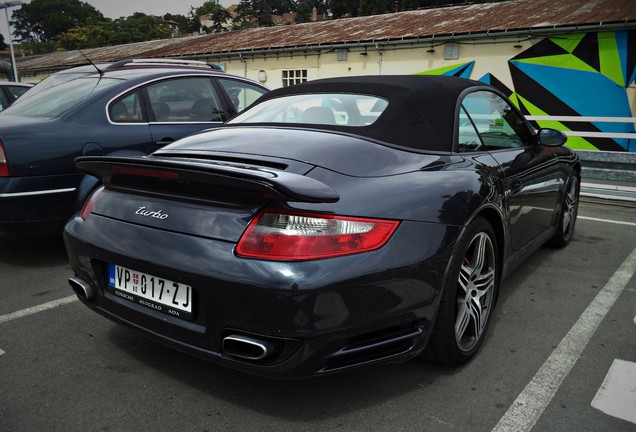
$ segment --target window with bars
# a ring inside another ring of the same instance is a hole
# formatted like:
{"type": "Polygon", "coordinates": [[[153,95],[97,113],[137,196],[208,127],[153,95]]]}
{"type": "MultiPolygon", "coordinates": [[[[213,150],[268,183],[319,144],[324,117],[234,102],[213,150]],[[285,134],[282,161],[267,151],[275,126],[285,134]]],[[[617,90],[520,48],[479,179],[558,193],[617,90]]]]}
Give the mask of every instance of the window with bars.
{"type": "Polygon", "coordinates": [[[300,83],[307,82],[307,72],[306,68],[301,70],[282,70],[282,83],[283,87],[291,86],[300,83]]]}

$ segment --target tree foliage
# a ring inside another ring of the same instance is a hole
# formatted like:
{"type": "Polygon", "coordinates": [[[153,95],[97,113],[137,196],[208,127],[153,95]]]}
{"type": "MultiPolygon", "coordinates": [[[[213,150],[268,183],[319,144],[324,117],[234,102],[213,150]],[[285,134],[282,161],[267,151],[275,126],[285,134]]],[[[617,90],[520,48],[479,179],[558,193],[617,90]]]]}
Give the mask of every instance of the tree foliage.
{"type": "Polygon", "coordinates": [[[11,24],[14,30],[13,34],[23,41],[32,42],[53,42],[63,33],[81,25],[95,25],[108,21],[99,11],[87,3],[77,0],[33,0],[29,3],[24,4],[13,12],[11,24]]]}
{"type": "Polygon", "coordinates": [[[198,31],[198,25],[194,25],[192,20],[180,15],[168,15],[164,19],[137,12],[133,15],[112,20],[105,17],[92,6],[79,0],[33,0],[14,11],[12,15],[13,34],[21,40],[25,52],[36,54],[51,52],[57,50],[79,49],[130,43],[172,37],[172,31],[166,20],[173,21],[184,27],[186,31],[198,31]]]}
{"type": "Polygon", "coordinates": [[[171,38],[172,32],[169,26],[163,19],[138,12],[131,16],[114,20],[113,22],[116,32],[120,34],[120,40],[126,40],[126,42],[117,42],[119,43],[138,42],[155,39],[171,38]]]}
{"type": "Polygon", "coordinates": [[[300,0],[297,7],[296,14],[296,23],[300,23],[312,21],[311,20],[312,11],[307,0],[300,0]]]}
{"type": "Polygon", "coordinates": [[[204,2],[202,6],[196,9],[196,13],[197,19],[205,15],[210,15],[212,24],[211,26],[202,26],[202,30],[207,33],[212,33],[226,31],[227,23],[231,21],[232,17],[229,11],[212,0],[209,0],[204,2]]]}
{"type": "Polygon", "coordinates": [[[179,33],[185,35],[191,34],[199,31],[199,26],[197,18],[196,20],[196,15],[192,6],[190,13],[186,16],[178,14],[174,15],[169,13],[164,15],[163,18],[166,21],[171,21],[176,22],[179,28],[179,33]]]}
{"type": "Polygon", "coordinates": [[[272,6],[265,0],[240,0],[236,11],[238,15],[237,21],[250,22],[256,21],[259,26],[269,26],[273,25],[272,14],[272,6]]]}
{"type": "Polygon", "coordinates": [[[95,24],[89,24],[73,28],[59,36],[57,40],[57,48],[68,50],[123,44],[170,37],[172,33],[171,29],[163,19],[143,14],[138,12],[130,16],[95,24]]]}

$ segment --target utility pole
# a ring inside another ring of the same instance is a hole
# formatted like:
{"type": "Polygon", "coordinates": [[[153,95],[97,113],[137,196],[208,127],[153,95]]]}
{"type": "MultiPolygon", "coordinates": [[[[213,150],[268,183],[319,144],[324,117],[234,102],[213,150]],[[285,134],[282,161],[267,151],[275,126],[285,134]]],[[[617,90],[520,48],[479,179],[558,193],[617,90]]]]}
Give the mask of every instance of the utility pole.
{"type": "Polygon", "coordinates": [[[11,7],[19,6],[23,4],[23,2],[19,0],[10,1],[0,2],[0,9],[4,9],[9,36],[8,39],[9,43],[11,60],[13,71],[13,79],[16,83],[18,80],[17,68],[16,66],[15,57],[12,40],[11,28],[9,19],[8,10],[11,7]]]}

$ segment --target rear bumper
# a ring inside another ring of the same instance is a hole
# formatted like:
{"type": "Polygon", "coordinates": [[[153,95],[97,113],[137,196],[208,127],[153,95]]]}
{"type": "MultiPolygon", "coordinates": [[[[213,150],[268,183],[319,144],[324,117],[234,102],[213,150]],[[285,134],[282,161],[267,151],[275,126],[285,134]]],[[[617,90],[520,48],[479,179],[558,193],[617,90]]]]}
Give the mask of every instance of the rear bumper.
{"type": "Polygon", "coordinates": [[[351,368],[391,361],[405,360],[417,355],[425,347],[437,307],[441,284],[448,260],[449,248],[441,245],[454,235],[454,229],[428,223],[422,233],[422,224],[404,223],[385,247],[377,251],[333,259],[291,263],[242,259],[234,256],[232,243],[136,226],[93,215],[86,222],[76,217],[65,228],[65,241],[74,273],[89,284],[95,293],[93,300],[81,299],[88,307],[114,321],[128,326],[162,343],[216,363],[258,375],[279,378],[295,378],[330,373],[351,368]],[[106,289],[105,265],[114,263],[139,271],[192,285],[194,292],[194,318],[190,321],[182,320],[119,297],[106,289]],[[277,348],[267,358],[256,360],[238,359],[223,350],[223,340],[229,335],[249,336],[270,343],[277,348]]]}

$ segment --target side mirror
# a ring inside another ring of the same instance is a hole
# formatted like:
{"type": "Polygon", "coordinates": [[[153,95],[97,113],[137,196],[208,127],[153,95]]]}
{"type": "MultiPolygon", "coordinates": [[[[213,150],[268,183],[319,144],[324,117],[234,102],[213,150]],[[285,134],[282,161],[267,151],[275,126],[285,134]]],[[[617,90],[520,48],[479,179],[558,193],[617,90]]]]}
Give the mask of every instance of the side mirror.
{"type": "Polygon", "coordinates": [[[543,128],[538,131],[537,135],[539,144],[552,147],[556,147],[564,145],[567,140],[567,136],[562,132],[554,129],[548,128],[543,128]]]}

